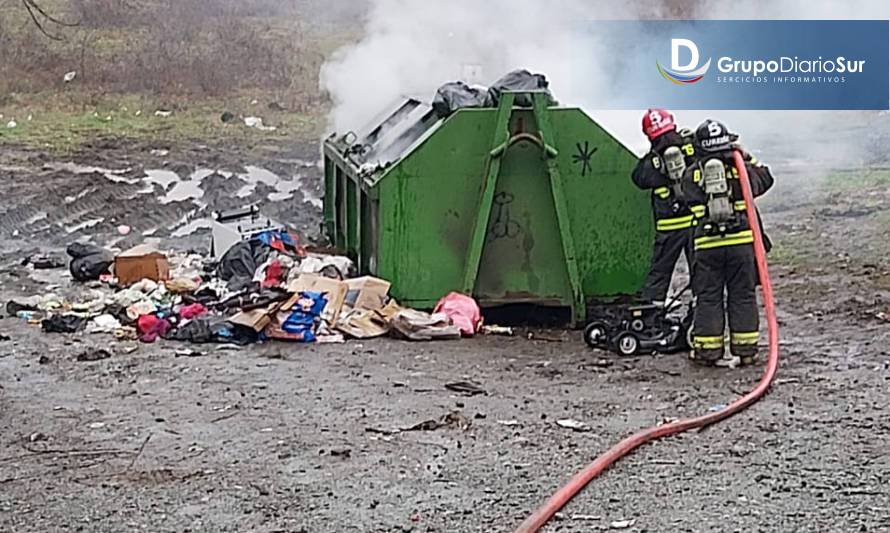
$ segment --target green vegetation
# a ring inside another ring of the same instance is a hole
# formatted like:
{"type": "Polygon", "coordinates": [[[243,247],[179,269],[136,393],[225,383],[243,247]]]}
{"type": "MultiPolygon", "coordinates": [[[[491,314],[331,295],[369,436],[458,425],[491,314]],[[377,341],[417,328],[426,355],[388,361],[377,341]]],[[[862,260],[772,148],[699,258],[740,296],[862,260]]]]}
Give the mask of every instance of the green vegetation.
{"type": "Polygon", "coordinates": [[[805,248],[805,244],[802,240],[787,236],[782,236],[781,240],[775,240],[768,259],[771,264],[777,264],[790,267],[797,267],[806,265],[812,256],[805,248]]]}
{"type": "Polygon", "coordinates": [[[148,0],[141,2],[110,0],[39,0],[38,4],[55,19],[77,24],[69,27],[45,19],[40,27],[33,22],[20,0],[0,0],[0,127],[0,144],[18,144],[61,153],[74,151],[96,137],[154,139],[166,143],[189,140],[205,142],[264,142],[277,138],[316,138],[321,135],[329,102],[319,83],[319,71],[326,57],[359,35],[362,12],[351,0],[148,0]],[[242,117],[260,116],[266,125],[278,128],[273,132],[246,127],[242,117]],[[225,111],[235,116],[227,125],[220,120],[225,111]],[[157,110],[173,111],[170,117],[155,116],[157,110]],[[68,72],[76,73],[73,79],[62,81],[68,72]],[[12,119],[18,126],[6,128],[12,119]]]}
{"type": "Polygon", "coordinates": [[[858,190],[868,189],[890,185],[890,169],[868,169],[864,170],[837,171],[825,177],[824,181],[826,188],[829,192],[840,192],[853,189],[858,190]]]}
{"type": "Polygon", "coordinates": [[[75,152],[85,143],[100,137],[110,137],[132,139],[150,139],[168,143],[198,140],[209,143],[231,141],[250,143],[281,137],[296,140],[317,139],[323,132],[325,108],[319,108],[314,114],[269,108],[269,103],[276,102],[269,97],[238,96],[227,98],[206,98],[195,101],[184,98],[159,100],[134,96],[121,96],[109,97],[96,106],[76,106],[53,100],[51,95],[27,95],[0,108],[0,144],[13,143],[60,154],[75,152]],[[277,127],[275,131],[263,131],[246,126],[242,117],[261,116],[265,125],[277,127]],[[224,124],[221,118],[224,111],[235,115],[231,122],[224,124]],[[157,116],[156,111],[173,112],[170,116],[157,116]],[[16,128],[6,128],[11,119],[17,123],[16,128]],[[43,102],[37,106],[30,102],[43,102]]]}

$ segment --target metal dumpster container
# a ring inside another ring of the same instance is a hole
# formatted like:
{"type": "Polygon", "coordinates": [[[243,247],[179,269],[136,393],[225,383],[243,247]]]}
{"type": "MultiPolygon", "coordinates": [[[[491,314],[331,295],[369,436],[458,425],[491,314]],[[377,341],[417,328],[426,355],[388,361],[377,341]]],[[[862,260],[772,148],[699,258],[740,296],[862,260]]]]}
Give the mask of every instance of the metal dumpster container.
{"type": "Polygon", "coordinates": [[[531,93],[532,107],[513,106],[519,93],[505,93],[495,109],[461,109],[440,120],[428,105],[411,99],[364,131],[331,136],[323,144],[325,178],[324,229],[333,244],[356,260],[360,270],[391,281],[391,294],[404,305],[430,309],[440,297],[455,289],[474,296],[483,307],[520,303],[571,308],[573,323],[584,322],[588,305],[639,291],[647,271],[654,231],[648,195],[634,186],[629,178],[637,158],[579,108],[551,107],[546,94],[531,93]]]}

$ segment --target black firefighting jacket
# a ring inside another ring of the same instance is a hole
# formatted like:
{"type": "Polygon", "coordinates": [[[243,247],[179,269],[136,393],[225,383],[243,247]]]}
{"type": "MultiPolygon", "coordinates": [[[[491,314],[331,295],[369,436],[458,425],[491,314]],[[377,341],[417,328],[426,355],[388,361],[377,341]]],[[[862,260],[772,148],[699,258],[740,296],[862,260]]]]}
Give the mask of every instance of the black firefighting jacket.
{"type": "Polygon", "coordinates": [[[680,132],[668,132],[660,136],[653,141],[650,152],[639,161],[632,174],[632,180],[640,189],[651,190],[651,202],[657,231],[676,231],[690,228],[694,223],[694,216],[689,204],[677,195],[675,189],[668,176],[663,159],[664,150],[672,146],[678,146],[686,159],[687,169],[695,163],[695,150],[691,131],[684,130],[680,132]]]}

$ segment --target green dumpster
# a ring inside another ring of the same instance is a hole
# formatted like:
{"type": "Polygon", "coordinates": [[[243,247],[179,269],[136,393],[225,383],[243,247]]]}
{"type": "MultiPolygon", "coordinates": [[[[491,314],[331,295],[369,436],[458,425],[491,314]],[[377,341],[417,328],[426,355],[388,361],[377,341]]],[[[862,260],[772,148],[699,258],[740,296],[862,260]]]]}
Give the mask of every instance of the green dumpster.
{"type": "Polygon", "coordinates": [[[550,107],[547,94],[531,93],[532,107],[513,106],[518,93],[505,93],[495,109],[463,109],[439,120],[428,105],[411,99],[366,131],[330,136],[323,145],[325,178],[324,229],[333,244],[353,258],[363,273],[372,274],[392,282],[391,294],[404,305],[430,309],[440,297],[453,290],[473,295],[483,307],[520,303],[570,308],[574,324],[584,322],[588,306],[638,292],[648,269],[654,232],[648,195],[634,186],[629,177],[637,159],[630,151],[578,108],[550,107]]]}

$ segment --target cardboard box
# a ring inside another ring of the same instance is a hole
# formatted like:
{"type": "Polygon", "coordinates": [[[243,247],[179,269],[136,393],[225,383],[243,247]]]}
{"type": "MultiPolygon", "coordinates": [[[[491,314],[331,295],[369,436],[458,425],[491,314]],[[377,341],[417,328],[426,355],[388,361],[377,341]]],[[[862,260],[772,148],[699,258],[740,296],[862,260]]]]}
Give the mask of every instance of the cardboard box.
{"type": "Polygon", "coordinates": [[[228,320],[237,325],[248,327],[257,332],[263,331],[268,325],[272,323],[275,314],[281,306],[281,302],[277,302],[266,307],[247,311],[241,311],[228,320]]]}
{"type": "Polygon", "coordinates": [[[114,272],[121,285],[129,286],[144,279],[149,279],[156,282],[169,280],[170,276],[169,264],[166,256],[149,245],[139,245],[118,255],[114,262],[114,272]]]}
{"type": "Polygon", "coordinates": [[[368,276],[344,281],[348,288],[348,290],[345,301],[345,305],[353,309],[378,310],[382,308],[386,305],[389,291],[391,285],[388,281],[368,276]]]}
{"type": "Polygon", "coordinates": [[[332,325],[338,320],[347,295],[348,287],[344,282],[314,274],[303,274],[288,285],[287,290],[294,293],[293,297],[285,303],[282,309],[290,310],[299,298],[299,292],[308,291],[323,293],[326,297],[328,302],[321,316],[323,320],[332,325]]]}

